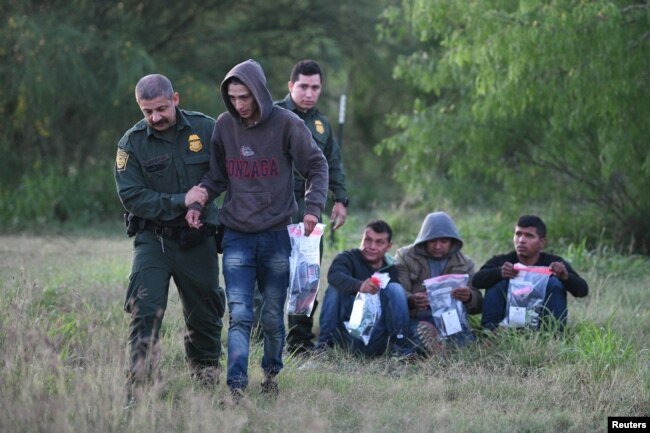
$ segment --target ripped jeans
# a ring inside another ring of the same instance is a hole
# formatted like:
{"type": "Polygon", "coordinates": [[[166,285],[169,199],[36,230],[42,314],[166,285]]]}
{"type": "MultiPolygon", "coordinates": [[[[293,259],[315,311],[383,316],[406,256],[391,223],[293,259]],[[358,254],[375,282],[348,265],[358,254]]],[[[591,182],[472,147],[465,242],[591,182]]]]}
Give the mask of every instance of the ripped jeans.
{"type": "Polygon", "coordinates": [[[289,280],[289,258],[291,251],[290,239],[287,230],[252,233],[245,233],[226,229],[223,240],[223,269],[229,313],[227,377],[227,384],[231,389],[236,388],[245,389],[248,384],[248,368],[250,336],[253,320],[253,300],[256,283],[262,295],[261,324],[264,335],[264,348],[261,366],[266,375],[276,376],[283,367],[282,355],[285,336],[284,315],[284,308],[289,280]]]}

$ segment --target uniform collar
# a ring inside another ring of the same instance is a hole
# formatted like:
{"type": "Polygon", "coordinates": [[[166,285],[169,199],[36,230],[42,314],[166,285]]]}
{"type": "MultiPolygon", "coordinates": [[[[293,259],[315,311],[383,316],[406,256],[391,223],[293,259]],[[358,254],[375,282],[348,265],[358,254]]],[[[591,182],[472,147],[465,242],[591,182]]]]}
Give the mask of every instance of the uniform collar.
{"type": "Polygon", "coordinates": [[[315,114],[319,111],[317,109],[315,106],[305,112],[299,110],[292,99],[290,94],[287,94],[283,101],[286,108],[298,115],[302,118],[315,114]]]}

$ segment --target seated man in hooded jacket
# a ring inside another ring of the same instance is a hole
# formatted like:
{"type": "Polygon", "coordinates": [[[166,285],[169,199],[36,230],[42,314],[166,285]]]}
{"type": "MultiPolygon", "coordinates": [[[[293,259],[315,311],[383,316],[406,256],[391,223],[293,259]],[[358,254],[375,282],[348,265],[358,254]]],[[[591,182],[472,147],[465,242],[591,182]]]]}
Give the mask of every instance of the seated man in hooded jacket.
{"type": "MultiPolygon", "coordinates": [[[[426,216],[421,226],[418,236],[413,244],[399,249],[396,254],[395,263],[399,281],[406,291],[409,308],[415,335],[419,337],[419,342],[428,353],[441,349],[440,338],[432,341],[431,334],[436,334],[432,312],[424,281],[430,278],[451,274],[467,274],[471,283],[475,268],[474,262],[462,253],[463,242],[453,221],[446,212],[433,212],[426,216]]],[[[480,291],[468,284],[467,286],[452,288],[451,297],[461,301],[469,314],[480,314],[482,306],[482,296],[480,291]]],[[[460,345],[474,339],[469,331],[451,336],[453,341],[460,345]]]]}

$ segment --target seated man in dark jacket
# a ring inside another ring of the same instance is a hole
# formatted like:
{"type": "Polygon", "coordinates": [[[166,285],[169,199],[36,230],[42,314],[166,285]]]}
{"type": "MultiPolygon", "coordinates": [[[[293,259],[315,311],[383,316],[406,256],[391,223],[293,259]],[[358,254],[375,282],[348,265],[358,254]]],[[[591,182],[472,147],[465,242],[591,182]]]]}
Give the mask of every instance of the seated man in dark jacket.
{"type": "Polygon", "coordinates": [[[360,248],[344,251],[338,254],[332,263],[328,272],[328,287],[326,291],[320,316],[320,332],[316,349],[331,347],[335,344],[367,356],[378,356],[389,350],[402,355],[409,355],[412,347],[407,334],[409,323],[408,309],[404,288],[397,282],[395,269],[390,257],[385,254],[391,249],[392,230],[386,222],[378,220],[368,223],[365,228],[360,248]],[[350,319],[355,298],[358,293],[380,294],[381,315],[374,327],[367,345],[360,339],[353,337],[347,330],[344,323],[350,319]],[[372,277],[374,273],[389,273],[390,281],[385,288],[381,289],[372,277]]]}
{"type": "Polygon", "coordinates": [[[548,266],[552,274],[547,285],[541,319],[548,319],[549,315],[555,318],[558,328],[563,329],[567,319],[567,291],[576,297],[586,297],[589,289],[587,282],[579,276],[565,260],[561,257],[543,252],[546,240],[546,225],[538,216],[530,215],[523,215],[518,220],[515,228],[513,240],[515,250],[507,254],[495,256],[488,260],[474,276],[472,283],[474,287],[486,289],[484,300],[481,325],[487,329],[495,329],[505,317],[506,311],[508,287],[510,279],[517,277],[518,271],[514,265],[519,263],[525,266],[548,266]]]}

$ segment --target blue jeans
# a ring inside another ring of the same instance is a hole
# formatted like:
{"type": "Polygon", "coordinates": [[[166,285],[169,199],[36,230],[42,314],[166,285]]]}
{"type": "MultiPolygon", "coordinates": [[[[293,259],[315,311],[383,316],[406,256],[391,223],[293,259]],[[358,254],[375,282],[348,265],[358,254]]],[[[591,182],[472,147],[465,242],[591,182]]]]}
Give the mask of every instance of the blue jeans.
{"type": "MultiPolygon", "coordinates": [[[[509,280],[505,279],[490,288],[486,289],[483,303],[481,324],[483,328],[490,329],[494,329],[498,327],[500,322],[505,318],[509,280]]],[[[541,314],[542,325],[550,317],[554,318],[559,325],[559,330],[562,331],[566,323],[568,314],[567,305],[567,297],[566,290],[562,282],[554,276],[551,276],[547,284],[544,305],[541,314]]]]}
{"type": "Polygon", "coordinates": [[[253,318],[253,300],[256,283],[262,295],[261,324],[264,335],[264,350],[261,366],[266,375],[276,376],[283,367],[282,356],[285,335],[284,318],[284,308],[289,280],[289,259],[291,247],[287,230],[255,233],[245,233],[227,229],[223,241],[223,270],[230,317],[228,340],[227,384],[231,389],[236,388],[245,389],[248,384],[248,364],[250,337],[253,318]]]}
{"type": "Polygon", "coordinates": [[[331,286],[328,286],[323,300],[320,317],[320,332],[317,345],[331,347],[338,344],[355,352],[368,356],[376,356],[382,354],[393,345],[402,353],[408,352],[410,348],[409,343],[410,338],[409,327],[409,312],[405,293],[403,287],[397,283],[389,283],[386,288],[379,291],[382,311],[379,321],[375,324],[367,346],[362,340],[352,337],[345,327],[344,322],[349,320],[356,295],[345,294],[331,286]]]}

